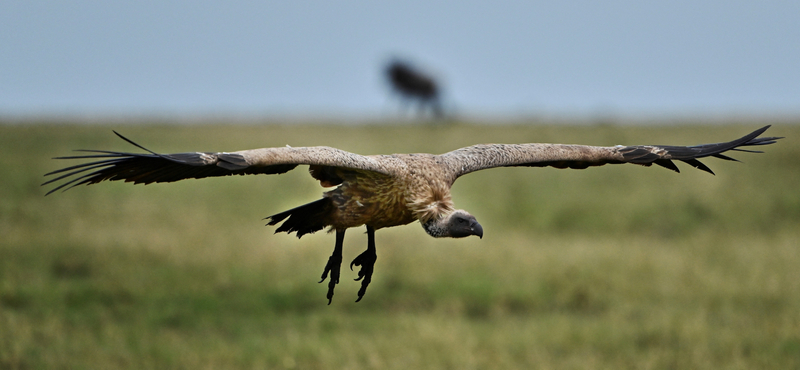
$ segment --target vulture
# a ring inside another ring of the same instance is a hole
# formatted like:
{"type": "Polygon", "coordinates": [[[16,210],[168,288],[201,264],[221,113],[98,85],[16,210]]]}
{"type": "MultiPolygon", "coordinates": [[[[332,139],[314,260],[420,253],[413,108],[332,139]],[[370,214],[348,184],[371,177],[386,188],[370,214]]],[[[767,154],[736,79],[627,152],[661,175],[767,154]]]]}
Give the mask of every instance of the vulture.
{"type": "Polygon", "coordinates": [[[603,147],[599,146],[531,143],[525,144],[480,144],[457,149],[440,155],[426,154],[359,155],[331,147],[277,147],[227,152],[193,152],[170,154],[160,154],[145,148],[114,131],[117,136],[144,151],[139,153],[98,150],[78,150],[87,154],[53,158],[58,159],[82,159],[91,161],[53,171],[44,176],[54,176],[42,186],[64,180],[47,194],[85,184],[122,180],[136,184],[147,184],[217,176],[285,173],[301,165],[308,165],[311,177],[319,181],[322,187],[336,187],[322,194],[321,199],[266,217],[267,225],[279,225],[275,232],[295,233],[298,238],[328,227],[330,232],[335,232],[335,247],[324,268],[320,283],[330,277],[326,296],[330,305],[340,274],[344,236],[346,229],[365,225],[368,237],[367,249],[350,262],[350,268],[360,267],[356,280],[362,280],[356,303],[362,299],[372,278],[376,260],[375,233],[377,229],[408,224],[418,220],[427,234],[436,238],[483,237],[483,228],[469,212],[455,207],[450,191],[452,184],[461,176],[475,171],[498,167],[546,167],[580,169],[608,164],[630,163],[646,166],[656,165],[679,172],[674,160],[680,161],[713,175],[713,171],[698,159],[708,157],[737,161],[723,153],[730,151],[762,153],[741,148],[773,144],[781,137],[758,137],[770,127],[766,126],[730,142],[689,146],[644,145],[603,147]]]}

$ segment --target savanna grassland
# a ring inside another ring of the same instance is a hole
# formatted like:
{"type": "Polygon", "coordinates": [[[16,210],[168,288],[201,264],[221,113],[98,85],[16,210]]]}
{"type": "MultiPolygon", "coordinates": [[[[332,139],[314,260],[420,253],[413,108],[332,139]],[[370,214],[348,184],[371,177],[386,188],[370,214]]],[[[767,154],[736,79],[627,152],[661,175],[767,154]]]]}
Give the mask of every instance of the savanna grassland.
{"type": "MultiPolygon", "coordinates": [[[[328,145],[359,153],[440,152],[482,142],[556,142],[601,145],[630,144],[696,144],[731,140],[760,127],[762,123],[703,125],[685,123],[659,126],[454,125],[250,125],[68,124],[0,125],[0,368],[189,369],[254,368],[347,369],[787,369],[800,367],[800,144],[800,125],[775,125],[766,134],[787,137],[760,154],[732,153],[745,163],[706,159],[716,177],[680,163],[681,172],[619,164],[581,170],[514,168],[478,172],[461,178],[452,189],[456,206],[471,211],[485,227],[484,239],[436,240],[426,235],[418,223],[377,232],[378,259],[374,279],[363,301],[356,304],[357,274],[345,268],[331,306],[325,298],[326,284],[316,284],[334,244],[333,236],[322,232],[297,239],[264,226],[264,217],[318,198],[322,190],[302,167],[285,175],[205,179],[140,186],[114,182],[81,187],[44,197],[43,174],[74,163],[50,159],[78,149],[137,150],[111,133],[112,128],[156,152],[229,151],[270,146],[328,145]]],[[[345,265],[367,246],[363,230],[350,229],[345,242],[345,265]]]]}

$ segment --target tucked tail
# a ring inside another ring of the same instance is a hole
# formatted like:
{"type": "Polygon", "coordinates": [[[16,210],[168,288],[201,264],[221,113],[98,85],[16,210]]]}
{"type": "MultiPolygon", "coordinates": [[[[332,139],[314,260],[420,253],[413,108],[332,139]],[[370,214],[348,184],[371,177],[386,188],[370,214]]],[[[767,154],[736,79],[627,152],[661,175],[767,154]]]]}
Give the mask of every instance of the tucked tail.
{"type": "Polygon", "coordinates": [[[275,232],[285,232],[289,233],[296,232],[296,236],[299,238],[306,234],[318,231],[329,225],[330,216],[335,208],[330,198],[322,198],[322,199],[264,218],[268,221],[267,225],[272,226],[284,221],[275,232]]]}

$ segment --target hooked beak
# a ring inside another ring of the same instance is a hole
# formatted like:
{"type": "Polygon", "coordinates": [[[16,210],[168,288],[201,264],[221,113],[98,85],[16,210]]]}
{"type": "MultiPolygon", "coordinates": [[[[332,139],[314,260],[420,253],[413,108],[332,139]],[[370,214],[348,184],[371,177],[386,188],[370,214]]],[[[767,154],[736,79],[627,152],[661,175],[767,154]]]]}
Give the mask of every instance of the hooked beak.
{"type": "Polygon", "coordinates": [[[481,239],[482,239],[483,233],[483,229],[481,225],[476,221],[475,221],[470,224],[470,230],[472,234],[473,235],[477,235],[481,239]]]}

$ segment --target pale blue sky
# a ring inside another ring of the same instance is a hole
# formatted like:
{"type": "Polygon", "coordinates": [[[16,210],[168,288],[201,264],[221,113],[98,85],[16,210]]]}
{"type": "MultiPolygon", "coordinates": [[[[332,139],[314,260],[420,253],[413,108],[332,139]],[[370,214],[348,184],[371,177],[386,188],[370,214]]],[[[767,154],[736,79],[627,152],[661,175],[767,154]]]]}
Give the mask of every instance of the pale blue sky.
{"type": "Polygon", "coordinates": [[[4,1],[0,2],[0,115],[53,114],[201,115],[208,114],[369,116],[398,114],[397,102],[391,99],[381,70],[392,55],[408,58],[439,77],[445,88],[445,104],[466,115],[565,114],[617,113],[624,114],[800,114],[800,1],[679,0],[675,1],[464,1],[438,2],[407,0],[399,2],[357,1],[236,1],[215,2],[179,1],[4,1]]]}

